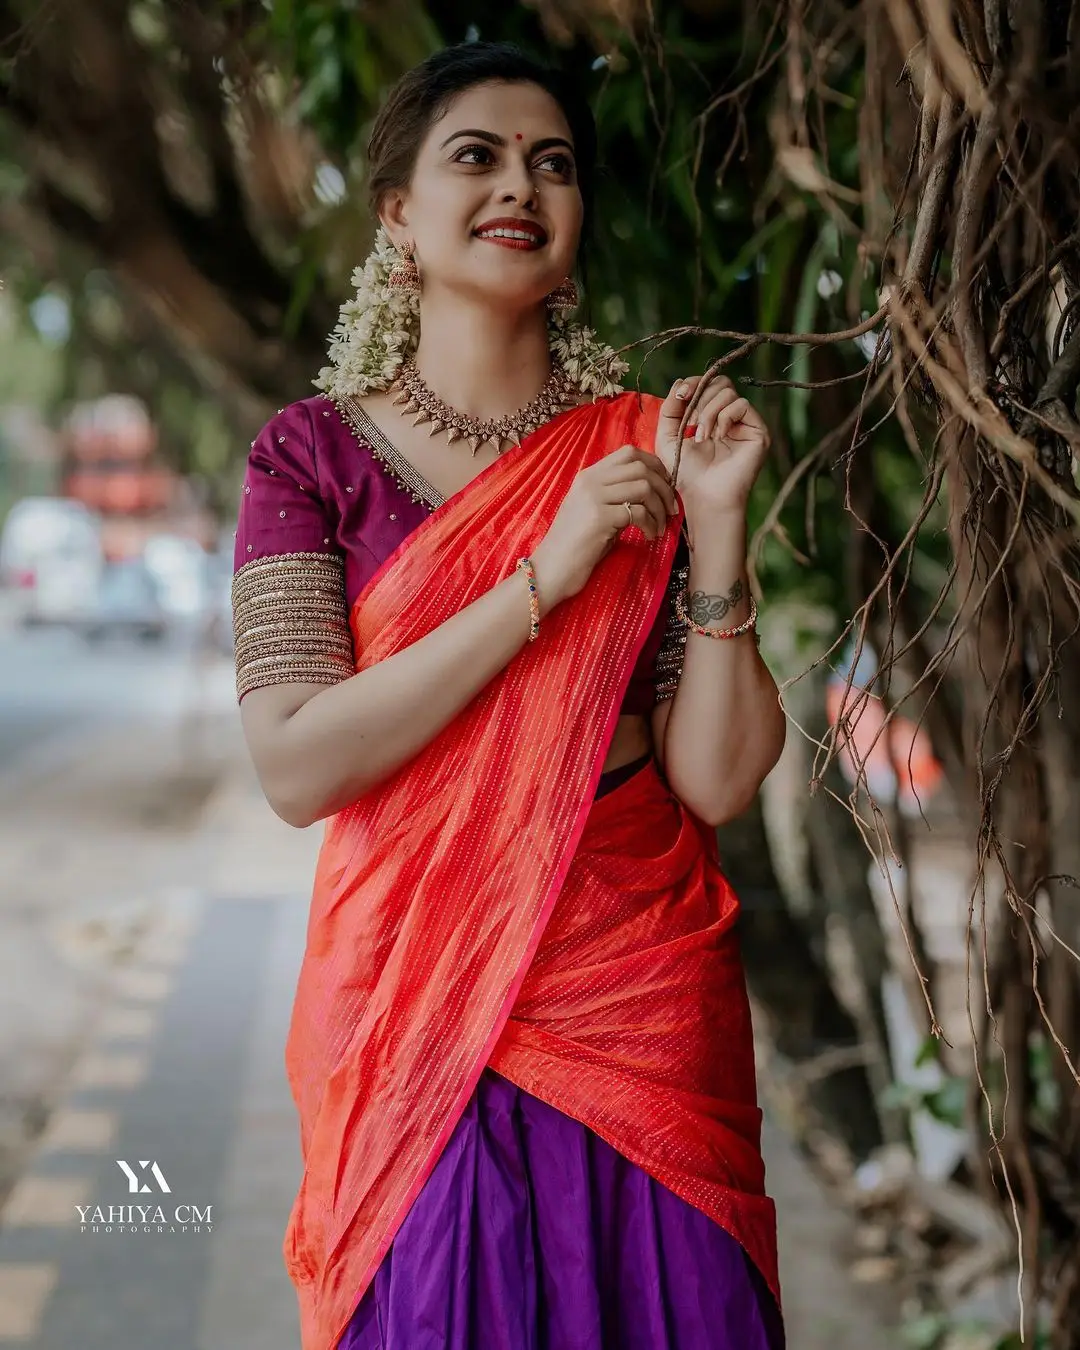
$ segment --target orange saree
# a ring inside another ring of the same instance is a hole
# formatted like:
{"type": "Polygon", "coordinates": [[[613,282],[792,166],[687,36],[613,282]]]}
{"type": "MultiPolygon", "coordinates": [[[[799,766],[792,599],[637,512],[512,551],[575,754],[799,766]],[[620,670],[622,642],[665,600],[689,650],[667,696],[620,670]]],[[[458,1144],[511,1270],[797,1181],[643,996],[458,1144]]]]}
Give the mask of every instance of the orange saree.
{"type": "MultiPolygon", "coordinates": [[[[719,1223],[742,1244],[778,1298],[774,1208],[764,1192],[749,1013],[733,927],[739,905],[719,870],[714,834],[667,790],[654,766],[637,776],[632,790],[593,800],[625,688],[661,602],[678,533],[676,520],[658,541],[629,526],[580,592],[544,618],[539,640],[524,647],[447,728],[408,763],[326,824],[286,1051],[286,1068],[299,1115],[304,1172],[285,1235],[284,1259],[299,1296],[303,1350],[333,1350],[487,1066],[591,1128],[632,1161],[719,1223]]],[[[509,451],[422,522],[371,578],[350,615],[359,671],[416,641],[508,575],[545,534],[576,472],[627,442],[652,449],[660,400],[626,394],[564,413],[509,451]]]]}

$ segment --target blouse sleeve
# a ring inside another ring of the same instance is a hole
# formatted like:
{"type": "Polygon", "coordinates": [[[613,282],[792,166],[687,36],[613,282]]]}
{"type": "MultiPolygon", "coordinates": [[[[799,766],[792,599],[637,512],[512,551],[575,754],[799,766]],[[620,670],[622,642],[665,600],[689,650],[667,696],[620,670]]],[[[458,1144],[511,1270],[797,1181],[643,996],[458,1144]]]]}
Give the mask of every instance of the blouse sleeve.
{"type": "Polygon", "coordinates": [[[676,595],[685,589],[689,572],[689,551],[685,536],[681,534],[674,557],[666,594],[661,611],[665,616],[663,633],[654,666],[654,698],[656,704],[672,697],[677,690],[682,671],[687,633],[687,622],[678,618],[674,603],[676,595]]]}
{"type": "Polygon", "coordinates": [[[310,415],[301,404],[290,405],[269,421],[252,444],[242,487],[236,536],[232,593],[237,698],[263,685],[290,682],[336,683],[354,674],[355,668],[344,588],[344,557],[336,545],[335,532],[320,493],[310,415]]]}

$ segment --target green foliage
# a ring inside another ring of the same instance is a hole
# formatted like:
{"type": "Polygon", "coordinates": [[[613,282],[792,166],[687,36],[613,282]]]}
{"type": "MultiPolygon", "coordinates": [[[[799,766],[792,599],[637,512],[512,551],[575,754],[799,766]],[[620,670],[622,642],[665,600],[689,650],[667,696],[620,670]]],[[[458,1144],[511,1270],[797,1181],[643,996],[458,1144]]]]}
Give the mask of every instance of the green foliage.
{"type": "Polygon", "coordinates": [[[1022,1340],[1019,1331],[1008,1334],[995,1343],[993,1350],[1052,1350],[1052,1342],[1049,1332],[1044,1329],[1036,1329],[1033,1334],[1022,1340]]]}
{"type": "Polygon", "coordinates": [[[965,1078],[946,1073],[942,1066],[940,1041],[936,1037],[927,1035],[913,1060],[916,1070],[933,1064],[939,1067],[938,1081],[929,1084],[913,1083],[893,1083],[882,1095],[882,1105],[887,1108],[898,1108],[913,1115],[923,1110],[936,1120],[958,1129],[963,1128],[967,1120],[968,1083],[965,1078]]]}
{"type": "MultiPolygon", "coordinates": [[[[358,6],[330,0],[276,0],[266,5],[263,21],[245,34],[245,48],[261,53],[280,73],[285,87],[296,92],[290,112],[313,128],[327,152],[347,160],[357,151],[358,142],[387,88],[402,71],[417,63],[439,45],[438,26],[424,6],[409,0],[395,4],[384,22],[375,22],[358,6]]],[[[238,9],[242,0],[232,0],[227,9],[238,9]]]]}
{"type": "Polygon", "coordinates": [[[1030,1037],[1028,1049],[1028,1062],[1032,1088],[1032,1120],[1051,1137],[1056,1133],[1056,1122],[1062,1105],[1060,1085],[1055,1074],[1058,1052],[1048,1035],[1038,1034],[1030,1037]]]}
{"type": "Polygon", "coordinates": [[[923,1110],[935,1119],[958,1129],[964,1127],[968,1087],[966,1079],[950,1075],[933,1087],[925,1087],[913,1084],[893,1083],[882,1095],[882,1106],[888,1109],[899,1108],[913,1115],[923,1110]]]}
{"type": "Polygon", "coordinates": [[[943,1350],[944,1346],[961,1344],[986,1345],[989,1350],[1050,1350],[1052,1344],[1046,1330],[1029,1331],[1023,1342],[1018,1331],[1005,1334],[991,1344],[989,1337],[993,1333],[982,1324],[966,1319],[957,1321],[946,1313],[930,1312],[906,1321],[901,1328],[902,1343],[909,1350],[943,1350]]]}
{"type": "Polygon", "coordinates": [[[938,1313],[928,1313],[906,1321],[901,1329],[901,1335],[904,1346],[911,1350],[937,1350],[950,1329],[950,1323],[945,1315],[938,1313]]]}

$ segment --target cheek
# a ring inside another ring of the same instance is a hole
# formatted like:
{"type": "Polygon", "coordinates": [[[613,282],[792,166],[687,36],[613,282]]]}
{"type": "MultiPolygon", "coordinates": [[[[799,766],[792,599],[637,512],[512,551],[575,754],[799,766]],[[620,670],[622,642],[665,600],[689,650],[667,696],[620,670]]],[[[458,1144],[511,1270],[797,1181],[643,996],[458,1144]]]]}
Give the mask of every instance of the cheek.
{"type": "Polygon", "coordinates": [[[478,210],[478,194],[475,181],[465,177],[431,175],[422,182],[415,182],[410,201],[411,213],[417,224],[418,233],[426,234],[432,245],[447,245],[447,236],[456,237],[467,231],[478,210]]]}
{"type": "Polygon", "coordinates": [[[569,265],[577,253],[580,240],[583,221],[580,208],[571,204],[558,218],[557,240],[560,258],[569,265]]]}
{"type": "Polygon", "coordinates": [[[582,201],[577,194],[567,191],[564,196],[557,198],[552,202],[553,214],[556,215],[560,233],[577,241],[581,234],[584,213],[582,201]]]}

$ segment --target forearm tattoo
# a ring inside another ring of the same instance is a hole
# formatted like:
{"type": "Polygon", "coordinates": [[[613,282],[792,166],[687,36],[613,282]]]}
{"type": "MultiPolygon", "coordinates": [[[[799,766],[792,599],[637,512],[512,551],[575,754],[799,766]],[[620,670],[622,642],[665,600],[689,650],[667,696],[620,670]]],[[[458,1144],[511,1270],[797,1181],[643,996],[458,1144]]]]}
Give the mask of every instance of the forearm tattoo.
{"type": "Polygon", "coordinates": [[[700,590],[696,590],[688,594],[686,608],[687,614],[693,622],[704,626],[711,620],[715,621],[723,619],[738,603],[745,595],[741,579],[736,581],[726,595],[712,595],[700,590]]]}

